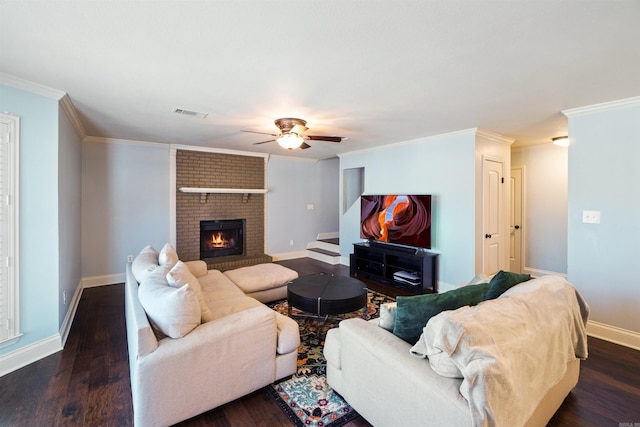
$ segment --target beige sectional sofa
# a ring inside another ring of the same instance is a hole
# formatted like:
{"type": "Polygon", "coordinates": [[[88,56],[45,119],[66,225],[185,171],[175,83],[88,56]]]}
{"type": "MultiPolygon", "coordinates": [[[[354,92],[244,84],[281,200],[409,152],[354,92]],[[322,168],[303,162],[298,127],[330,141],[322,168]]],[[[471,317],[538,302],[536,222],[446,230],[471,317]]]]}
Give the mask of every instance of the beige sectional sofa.
{"type": "MultiPolygon", "coordinates": [[[[293,374],[296,370],[298,346],[300,342],[298,326],[295,321],[279,314],[244,293],[228,276],[217,270],[207,270],[206,263],[199,261],[182,263],[168,244],[159,253],[147,246],[126,269],[126,282],[125,305],[134,419],[135,426],[167,426],[192,417],[254,391],[279,379],[293,374]]],[[[256,274],[263,270],[267,281],[276,279],[287,282],[298,276],[296,272],[277,265],[247,271],[256,274]]],[[[254,279],[244,275],[252,284],[254,279]]]]}
{"type": "Polygon", "coordinates": [[[366,419],[375,426],[405,425],[410,426],[545,426],[578,381],[580,360],[587,357],[586,329],[589,307],[572,285],[560,276],[546,276],[513,286],[497,298],[454,310],[446,310],[428,320],[417,343],[407,342],[385,329],[388,319],[347,319],[328,332],[323,353],[327,360],[327,379],[330,386],[341,395],[366,419]]]}

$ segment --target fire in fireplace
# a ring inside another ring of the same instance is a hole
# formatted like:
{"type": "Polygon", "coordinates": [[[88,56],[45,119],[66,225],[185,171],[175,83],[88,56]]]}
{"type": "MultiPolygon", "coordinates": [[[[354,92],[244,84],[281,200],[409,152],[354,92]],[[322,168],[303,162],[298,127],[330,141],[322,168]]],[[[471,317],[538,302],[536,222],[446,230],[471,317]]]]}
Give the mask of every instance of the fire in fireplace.
{"type": "Polygon", "coordinates": [[[204,260],[208,258],[221,257],[233,255],[240,255],[244,254],[244,243],[245,219],[235,219],[233,220],[208,220],[200,222],[200,258],[204,260]]]}

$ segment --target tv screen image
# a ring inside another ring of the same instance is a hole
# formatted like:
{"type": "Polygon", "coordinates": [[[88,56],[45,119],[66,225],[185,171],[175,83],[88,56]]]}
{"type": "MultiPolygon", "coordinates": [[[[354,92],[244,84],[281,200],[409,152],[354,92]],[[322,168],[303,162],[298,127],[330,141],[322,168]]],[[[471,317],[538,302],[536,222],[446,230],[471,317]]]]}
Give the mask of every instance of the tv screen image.
{"type": "Polygon", "coordinates": [[[431,249],[431,195],[362,195],[361,200],[361,220],[360,237],[365,239],[431,249]]]}

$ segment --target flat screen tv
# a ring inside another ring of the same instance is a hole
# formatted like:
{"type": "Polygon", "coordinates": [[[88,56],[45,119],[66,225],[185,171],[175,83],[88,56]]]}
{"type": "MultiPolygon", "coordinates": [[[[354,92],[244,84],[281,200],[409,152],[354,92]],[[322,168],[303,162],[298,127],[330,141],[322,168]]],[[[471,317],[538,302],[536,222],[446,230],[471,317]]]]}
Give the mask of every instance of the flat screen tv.
{"type": "Polygon", "coordinates": [[[430,249],[431,245],[431,195],[362,195],[361,200],[361,210],[360,237],[371,241],[392,243],[430,249]]]}

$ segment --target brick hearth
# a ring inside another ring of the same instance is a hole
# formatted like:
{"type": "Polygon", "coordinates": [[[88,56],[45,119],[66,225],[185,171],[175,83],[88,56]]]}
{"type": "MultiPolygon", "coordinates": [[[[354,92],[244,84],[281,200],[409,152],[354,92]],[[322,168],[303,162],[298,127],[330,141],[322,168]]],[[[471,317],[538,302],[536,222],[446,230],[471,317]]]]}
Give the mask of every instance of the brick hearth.
{"type": "Polygon", "coordinates": [[[264,254],[265,194],[251,194],[245,202],[244,194],[208,194],[205,203],[201,203],[200,193],[182,193],[178,189],[182,187],[215,188],[242,188],[257,189],[264,188],[265,178],[265,161],[263,157],[256,157],[182,150],[176,150],[176,249],[180,258],[185,261],[200,259],[199,225],[201,220],[222,219],[246,219],[245,242],[245,255],[223,257],[207,260],[208,267],[224,270],[272,261],[270,256],[264,254]]]}

